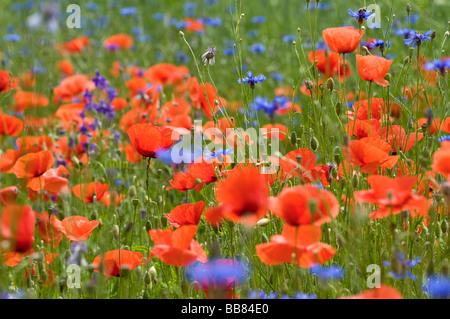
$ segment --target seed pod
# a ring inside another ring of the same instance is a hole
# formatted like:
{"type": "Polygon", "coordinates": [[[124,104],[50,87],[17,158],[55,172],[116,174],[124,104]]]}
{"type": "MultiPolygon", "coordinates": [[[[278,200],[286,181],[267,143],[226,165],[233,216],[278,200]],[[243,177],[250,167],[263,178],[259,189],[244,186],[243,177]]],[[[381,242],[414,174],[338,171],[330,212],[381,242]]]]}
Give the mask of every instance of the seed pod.
{"type": "Polygon", "coordinates": [[[90,219],[93,220],[97,220],[98,218],[98,212],[95,210],[93,210],[90,214],[90,219]]]}
{"type": "Polygon", "coordinates": [[[292,131],[290,138],[290,140],[292,144],[292,145],[296,146],[297,142],[297,133],[294,131],[292,131]]]}
{"type": "Polygon", "coordinates": [[[144,279],[144,281],[145,285],[149,285],[150,284],[152,279],[151,280],[151,276],[149,272],[145,272],[144,279]]]}
{"type": "Polygon", "coordinates": [[[256,225],[259,227],[264,227],[268,225],[271,221],[271,220],[267,218],[263,218],[259,220],[256,225]]]}
{"type": "Polygon", "coordinates": [[[117,240],[119,239],[119,232],[120,234],[119,226],[117,225],[113,225],[112,229],[112,233],[113,237],[117,240]]]}
{"type": "Polygon", "coordinates": [[[147,232],[152,229],[152,227],[151,223],[149,219],[146,220],[145,228],[147,232]]]}

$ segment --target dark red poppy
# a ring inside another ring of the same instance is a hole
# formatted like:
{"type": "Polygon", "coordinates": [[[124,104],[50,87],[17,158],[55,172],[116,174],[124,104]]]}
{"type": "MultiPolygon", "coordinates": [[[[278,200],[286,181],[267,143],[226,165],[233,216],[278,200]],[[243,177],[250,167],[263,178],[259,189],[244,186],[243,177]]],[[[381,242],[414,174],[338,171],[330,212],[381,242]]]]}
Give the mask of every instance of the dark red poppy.
{"type": "Polygon", "coordinates": [[[128,272],[134,269],[139,266],[145,261],[144,257],[141,252],[131,251],[122,249],[118,250],[108,251],[103,254],[96,256],[92,263],[95,268],[94,271],[98,273],[101,273],[109,278],[110,277],[120,277],[125,268],[128,272]]]}
{"type": "Polygon", "coordinates": [[[0,228],[0,237],[4,240],[10,241],[10,251],[21,252],[25,252],[33,248],[34,238],[35,214],[30,206],[7,206],[2,211],[0,228]]]}
{"type": "Polygon", "coordinates": [[[183,226],[174,231],[170,230],[163,230],[159,229],[155,230],[150,230],[149,234],[155,245],[151,250],[149,259],[154,256],[160,259],[165,263],[170,265],[187,267],[197,261],[202,262],[206,262],[207,258],[206,254],[201,245],[194,239],[197,229],[197,225],[186,225],[188,226],[183,226]]]}
{"type": "Polygon", "coordinates": [[[184,204],[176,206],[170,213],[164,216],[173,227],[179,227],[187,225],[198,225],[204,208],[206,203],[202,201],[199,201],[194,204],[184,204]]]}

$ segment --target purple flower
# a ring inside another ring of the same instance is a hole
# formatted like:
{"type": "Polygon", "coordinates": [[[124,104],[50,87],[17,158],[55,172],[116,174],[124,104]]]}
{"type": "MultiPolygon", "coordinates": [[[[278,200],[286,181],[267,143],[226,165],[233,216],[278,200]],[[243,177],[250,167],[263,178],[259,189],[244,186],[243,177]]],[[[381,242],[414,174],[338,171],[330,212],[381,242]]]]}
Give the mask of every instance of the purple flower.
{"type": "Polygon", "coordinates": [[[96,76],[94,77],[92,81],[95,83],[96,87],[102,90],[107,89],[109,88],[109,84],[105,77],[102,77],[97,69],[96,74],[96,76]]]}
{"type": "MultiPolygon", "coordinates": [[[[262,82],[267,79],[266,78],[265,76],[261,74],[257,76],[254,77],[252,74],[252,71],[248,71],[247,74],[248,77],[244,78],[242,83],[250,85],[251,89],[254,89],[256,84],[259,82],[262,82]]],[[[241,83],[241,79],[238,79],[238,83],[241,83]]]]}
{"type": "Polygon", "coordinates": [[[67,260],[68,265],[69,264],[73,264],[81,266],[87,266],[88,264],[85,258],[84,259],[84,255],[87,251],[86,245],[81,242],[76,242],[70,247],[71,255],[67,260]]]}
{"type": "Polygon", "coordinates": [[[348,14],[352,17],[356,18],[359,24],[362,24],[363,20],[367,20],[373,18],[375,15],[375,13],[371,13],[364,8],[361,8],[353,12],[350,8],[348,11],[348,14]]]}
{"type": "Polygon", "coordinates": [[[404,39],[404,43],[409,46],[413,45],[413,47],[420,46],[422,42],[427,40],[431,40],[430,34],[431,35],[433,31],[431,29],[424,34],[417,33],[413,31],[410,34],[408,39],[404,39]]]}
{"type": "Polygon", "coordinates": [[[206,52],[202,55],[202,61],[203,61],[205,65],[209,63],[210,65],[214,65],[215,61],[215,56],[216,48],[214,47],[209,47],[206,52]]]}
{"type": "Polygon", "coordinates": [[[419,263],[421,259],[420,256],[413,260],[405,260],[403,252],[397,252],[395,258],[392,262],[388,261],[383,261],[383,265],[390,268],[389,275],[396,279],[402,279],[408,277],[415,282],[415,276],[411,273],[409,269],[412,268],[419,263]]]}

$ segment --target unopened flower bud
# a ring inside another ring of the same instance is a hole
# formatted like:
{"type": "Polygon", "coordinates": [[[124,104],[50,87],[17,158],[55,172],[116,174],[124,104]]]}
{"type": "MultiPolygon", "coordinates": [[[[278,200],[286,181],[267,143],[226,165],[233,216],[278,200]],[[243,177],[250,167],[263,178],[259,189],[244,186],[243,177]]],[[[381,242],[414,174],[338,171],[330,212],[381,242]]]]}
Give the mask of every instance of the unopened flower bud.
{"type": "Polygon", "coordinates": [[[354,189],[358,188],[359,183],[359,179],[357,175],[355,174],[354,174],[351,181],[352,183],[352,185],[354,189]]]}
{"type": "Polygon", "coordinates": [[[317,139],[318,138],[312,137],[310,143],[311,148],[313,151],[317,150],[318,146],[319,148],[319,143],[317,139]]]}
{"type": "Polygon", "coordinates": [[[411,10],[411,4],[409,3],[407,3],[406,8],[407,13],[409,14],[411,10]]]}
{"type": "Polygon", "coordinates": [[[119,230],[119,226],[117,225],[113,225],[112,229],[112,233],[113,237],[117,240],[119,239],[119,235],[120,231],[119,230]]]}
{"type": "Polygon", "coordinates": [[[149,219],[146,220],[145,228],[147,232],[152,229],[152,227],[151,223],[149,219]]]}
{"type": "Polygon", "coordinates": [[[334,80],[332,78],[328,78],[326,82],[326,86],[327,88],[330,92],[333,91],[334,85],[334,80]]]}
{"type": "Polygon", "coordinates": [[[259,220],[256,225],[259,227],[264,227],[268,225],[271,221],[271,220],[267,218],[263,218],[259,220]]]}
{"type": "Polygon", "coordinates": [[[433,30],[430,36],[430,37],[432,40],[435,39],[436,36],[436,32],[437,31],[433,30]]]}
{"type": "Polygon", "coordinates": [[[293,132],[292,130],[290,138],[291,144],[295,146],[297,143],[297,134],[294,130],[293,132]]]}
{"type": "Polygon", "coordinates": [[[179,34],[179,36],[182,38],[184,38],[184,34],[180,29],[179,34]]]}
{"type": "Polygon", "coordinates": [[[133,199],[134,198],[136,197],[137,193],[136,187],[133,185],[132,184],[128,190],[128,196],[133,199]]]}

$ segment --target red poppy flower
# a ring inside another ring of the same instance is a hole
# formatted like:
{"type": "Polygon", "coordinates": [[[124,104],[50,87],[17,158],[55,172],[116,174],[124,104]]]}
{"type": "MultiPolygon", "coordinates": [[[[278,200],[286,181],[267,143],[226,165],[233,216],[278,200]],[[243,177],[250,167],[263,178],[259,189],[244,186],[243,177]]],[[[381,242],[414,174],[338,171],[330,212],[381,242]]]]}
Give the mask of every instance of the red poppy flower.
{"type": "Polygon", "coordinates": [[[337,217],[340,210],[338,201],[332,193],[326,190],[322,190],[312,185],[300,185],[288,188],[284,188],[276,198],[272,197],[270,204],[271,211],[278,215],[287,223],[294,226],[311,224],[318,225],[328,222],[337,217]]]}
{"type": "Polygon", "coordinates": [[[213,183],[217,181],[217,178],[216,173],[214,168],[214,164],[206,162],[203,159],[201,163],[194,163],[190,165],[189,171],[193,179],[200,179],[202,182],[199,183],[195,188],[196,191],[201,191],[202,188],[204,184],[206,184],[213,183]]]}
{"type": "Polygon", "coordinates": [[[94,199],[93,198],[94,193],[96,194],[96,198],[97,202],[101,200],[103,196],[109,187],[109,185],[107,184],[103,184],[99,182],[93,182],[89,183],[83,184],[78,184],[71,189],[75,196],[87,203],[92,203],[94,199]]]}
{"type": "Polygon", "coordinates": [[[18,112],[23,111],[29,108],[42,107],[48,106],[49,102],[48,98],[45,96],[34,92],[18,91],[16,94],[14,99],[15,103],[14,109],[18,112]]]}
{"type": "Polygon", "coordinates": [[[196,20],[189,17],[185,17],[184,21],[186,25],[185,29],[189,32],[191,32],[204,33],[205,31],[203,23],[199,20],[196,20]]]}
{"type": "Polygon", "coordinates": [[[124,200],[125,196],[124,194],[119,194],[115,191],[110,192],[108,191],[107,191],[102,198],[102,203],[107,207],[109,207],[111,205],[112,201],[116,207],[124,200]]]}
{"type": "Polygon", "coordinates": [[[374,56],[368,56],[356,55],[358,70],[360,76],[363,80],[368,81],[373,81],[382,86],[386,86],[390,83],[386,80],[384,78],[388,71],[393,61],[394,60],[388,60],[382,57],[374,56]]]}
{"type": "Polygon", "coordinates": [[[1,217],[0,232],[0,237],[2,240],[6,240],[10,242],[10,250],[17,252],[24,252],[29,250],[33,247],[34,239],[35,214],[32,210],[30,206],[8,206],[3,209],[1,217]]]}
{"type": "Polygon", "coordinates": [[[376,204],[381,207],[377,211],[370,213],[369,216],[372,219],[382,218],[400,213],[404,210],[410,210],[413,217],[419,215],[424,217],[427,213],[427,202],[425,197],[412,193],[412,190],[417,181],[417,177],[407,176],[392,178],[380,175],[373,175],[368,177],[368,182],[371,187],[370,190],[360,191],[354,192],[354,197],[357,202],[376,204]]]}
{"type": "Polygon", "coordinates": [[[11,78],[10,74],[6,71],[0,70],[0,92],[5,92],[11,89],[14,89],[17,85],[17,79],[11,78]]]}
{"type": "Polygon", "coordinates": [[[43,135],[41,136],[24,136],[17,138],[16,143],[19,149],[21,156],[27,153],[36,153],[42,151],[46,149],[51,149],[53,145],[53,141],[51,137],[43,135]]]}
{"type": "Polygon", "coordinates": [[[350,53],[356,50],[360,43],[362,37],[364,33],[364,30],[357,30],[353,27],[344,27],[328,28],[322,31],[322,35],[324,40],[328,46],[331,50],[337,53],[350,53]]]}
{"type": "Polygon", "coordinates": [[[172,180],[168,180],[171,186],[166,187],[167,190],[172,189],[176,189],[181,192],[184,192],[195,187],[196,181],[196,180],[191,174],[188,170],[187,172],[183,173],[175,173],[172,180]]]}
{"type": "Polygon", "coordinates": [[[10,115],[2,114],[0,110],[0,135],[18,136],[23,130],[24,125],[22,120],[19,119],[10,115]]]}
{"type": "Polygon", "coordinates": [[[62,73],[67,76],[68,76],[72,75],[74,71],[74,67],[70,61],[68,60],[61,60],[56,63],[56,68],[62,73]]]}
{"type": "Polygon", "coordinates": [[[89,237],[92,231],[99,225],[99,221],[90,221],[86,218],[81,216],[71,216],[63,219],[61,223],[62,227],[64,228],[63,232],[67,238],[69,240],[77,242],[80,241],[86,241],[89,237]]]}
{"type": "Polygon", "coordinates": [[[143,156],[148,157],[155,157],[158,150],[167,149],[176,141],[177,141],[180,136],[171,129],[167,127],[157,127],[147,123],[143,123],[139,124],[134,124],[128,128],[127,133],[134,148],[137,152],[143,156]]]}
{"type": "Polygon", "coordinates": [[[214,86],[208,83],[203,84],[198,82],[196,78],[192,78],[191,82],[190,91],[190,97],[194,107],[201,109],[208,118],[212,120],[212,115],[216,113],[218,109],[219,105],[226,105],[226,101],[222,98],[217,96],[214,86]]]}
{"type": "Polygon", "coordinates": [[[40,176],[47,172],[53,164],[54,160],[52,152],[47,150],[48,151],[42,151],[35,153],[30,153],[19,158],[16,162],[13,168],[13,173],[19,178],[25,178],[29,179],[29,180],[26,186],[36,191],[44,188],[40,176]]]}
{"type": "Polygon", "coordinates": [[[47,212],[45,212],[40,214],[36,213],[36,217],[39,218],[38,229],[40,235],[44,243],[48,243],[54,247],[58,247],[63,237],[64,228],[60,220],[53,214],[51,214],[50,219],[47,212]]]}
{"type": "Polygon", "coordinates": [[[262,217],[266,214],[269,202],[269,191],[265,176],[261,174],[257,169],[252,166],[241,168],[237,165],[228,175],[228,177],[218,183],[216,187],[216,196],[217,200],[223,209],[224,217],[233,221],[254,224],[262,217]]]}
{"type": "Polygon", "coordinates": [[[160,259],[165,263],[169,265],[180,266],[188,266],[197,261],[202,262],[202,263],[207,261],[207,257],[205,252],[199,243],[193,239],[197,230],[197,226],[193,225],[186,225],[188,226],[183,226],[174,231],[170,230],[150,230],[149,235],[156,245],[151,249],[150,256],[151,257],[155,256],[160,259]]]}
{"type": "MultiPolygon", "coordinates": [[[[308,58],[311,63],[314,63],[314,60],[317,61],[316,67],[320,72],[324,74],[325,78],[329,78],[339,74],[341,80],[344,76],[343,56],[339,58],[339,54],[331,51],[325,50],[316,50],[315,52],[309,51],[308,58]]],[[[348,77],[351,75],[351,69],[350,64],[348,60],[346,60],[345,71],[345,76],[348,77]]]]}
{"type": "MultiPolygon", "coordinates": [[[[379,98],[372,98],[370,101],[371,114],[370,119],[374,119],[381,120],[383,115],[387,114],[387,108],[389,107],[385,103],[383,99],[379,98]]],[[[362,120],[368,121],[369,117],[369,99],[364,99],[358,101],[353,104],[352,108],[355,114],[357,119],[362,120]]]]}
{"type": "Polygon", "coordinates": [[[281,124],[267,124],[262,127],[263,129],[267,129],[267,135],[266,135],[268,139],[277,138],[281,141],[283,141],[286,139],[286,135],[288,134],[286,126],[281,124]]]}
{"type": "Polygon", "coordinates": [[[16,202],[17,201],[18,189],[16,186],[10,186],[0,190],[0,204],[2,204],[4,206],[14,205],[16,202]]]}
{"type": "Polygon", "coordinates": [[[326,165],[315,165],[316,160],[316,156],[311,150],[307,149],[298,149],[290,152],[285,155],[279,162],[283,180],[292,178],[293,177],[299,176],[302,181],[306,183],[310,183],[320,178],[323,179],[324,174],[328,174],[328,169],[326,165]],[[297,161],[300,160],[300,163],[297,161]]]}
{"type": "Polygon", "coordinates": [[[391,125],[388,127],[383,127],[382,132],[382,138],[388,140],[392,147],[393,152],[397,153],[399,149],[404,152],[408,151],[414,146],[416,142],[421,140],[423,137],[423,133],[414,133],[406,134],[405,129],[399,125],[391,125]]]}
{"type": "Polygon", "coordinates": [[[189,69],[185,66],[177,66],[172,64],[166,63],[159,63],[161,64],[156,64],[152,66],[145,72],[144,76],[149,79],[151,83],[155,84],[155,88],[159,84],[163,85],[170,84],[176,85],[185,78],[189,78],[189,69]]]}
{"type": "Polygon", "coordinates": [[[85,92],[86,90],[91,91],[95,89],[95,83],[89,79],[87,75],[78,74],[74,74],[63,79],[59,85],[54,88],[54,94],[57,99],[69,99],[85,92]]]}
{"type": "Polygon", "coordinates": [[[344,146],[344,155],[351,165],[360,167],[361,171],[370,174],[374,173],[378,167],[389,168],[393,168],[398,160],[399,156],[389,156],[389,152],[391,148],[390,144],[379,138],[373,137],[367,137],[359,140],[351,140],[349,146],[344,146]]]}
{"type": "Polygon", "coordinates": [[[401,295],[395,288],[384,285],[380,285],[380,287],[364,291],[362,293],[349,296],[340,298],[341,299],[403,299],[401,295]]]}
{"type": "Polygon", "coordinates": [[[273,235],[269,243],[260,244],[256,246],[256,252],[261,261],[267,265],[275,265],[283,263],[294,263],[303,268],[309,268],[319,264],[323,264],[332,258],[336,252],[335,248],[319,241],[321,237],[321,233],[320,226],[307,225],[301,226],[291,226],[287,224],[283,227],[281,235],[273,235]],[[296,260],[293,259],[296,253],[296,260]]]}
{"type": "Polygon", "coordinates": [[[369,137],[369,132],[371,137],[380,137],[381,125],[380,120],[375,119],[371,119],[369,123],[366,118],[366,120],[361,120],[358,119],[354,120],[350,120],[347,125],[345,129],[349,136],[354,136],[358,139],[363,139],[361,138],[369,137]],[[370,130],[368,129],[370,125],[370,130]]]}
{"type": "Polygon", "coordinates": [[[184,204],[176,206],[170,213],[164,216],[173,227],[178,227],[188,225],[198,225],[199,221],[200,221],[201,215],[206,203],[202,201],[199,201],[194,204],[184,204]]]}
{"type": "Polygon", "coordinates": [[[85,36],[81,36],[66,42],[62,45],[62,52],[65,53],[77,53],[81,52],[84,48],[88,46],[89,42],[89,38],[85,36]]]}
{"type": "Polygon", "coordinates": [[[95,266],[94,272],[101,273],[107,277],[106,280],[110,277],[120,277],[125,268],[130,271],[141,265],[144,261],[144,256],[140,252],[132,251],[122,249],[118,250],[108,251],[103,254],[96,256],[92,264],[95,266]]]}
{"type": "Polygon", "coordinates": [[[106,49],[114,50],[121,49],[127,50],[131,48],[134,44],[134,40],[132,36],[122,33],[114,35],[113,35],[109,37],[105,40],[103,44],[106,49]]]}
{"type": "Polygon", "coordinates": [[[433,162],[432,166],[433,172],[436,172],[440,173],[445,177],[450,178],[450,141],[443,141],[441,144],[441,148],[434,153],[433,156],[433,162]]]}
{"type": "Polygon", "coordinates": [[[16,266],[22,261],[25,256],[30,254],[34,251],[32,250],[28,251],[24,253],[6,250],[2,251],[0,248],[0,252],[1,260],[2,262],[9,267],[14,267],[16,266]]]}
{"type": "MultiPolygon", "coordinates": [[[[53,194],[58,195],[60,192],[68,190],[68,179],[66,178],[69,174],[69,172],[64,166],[60,165],[58,168],[50,169],[42,175],[42,184],[43,189],[53,194]]],[[[39,190],[33,189],[37,192],[39,190]]]]}

